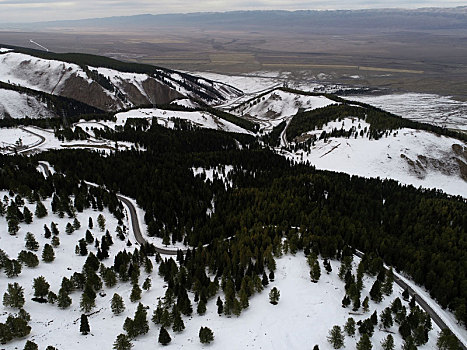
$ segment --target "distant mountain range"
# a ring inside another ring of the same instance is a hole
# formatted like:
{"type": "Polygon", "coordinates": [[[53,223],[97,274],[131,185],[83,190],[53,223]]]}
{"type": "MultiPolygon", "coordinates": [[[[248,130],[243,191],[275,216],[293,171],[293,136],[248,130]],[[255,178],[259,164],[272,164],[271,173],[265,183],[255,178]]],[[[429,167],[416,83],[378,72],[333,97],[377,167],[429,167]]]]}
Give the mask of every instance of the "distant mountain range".
{"type": "Polygon", "coordinates": [[[212,13],[169,14],[157,15],[146,14],[130,16],[57,21],[30,23],[0,24],[0,29],[37,30],[55,31],[65,27],[69,28],[80,27],[110,29],[123,27],[127,30],[134,29],[148,29],[164,27],[235,28],[245,30],[254,30],[307,31],[311,30],[315,31],[328,32],[335,30],[350,29],[358,32],[365,31],[444,30],[467,30],[467,6],[452,8],[425,8],[413,10],[394,9],[303,11],[240,11],[212,13]]]}

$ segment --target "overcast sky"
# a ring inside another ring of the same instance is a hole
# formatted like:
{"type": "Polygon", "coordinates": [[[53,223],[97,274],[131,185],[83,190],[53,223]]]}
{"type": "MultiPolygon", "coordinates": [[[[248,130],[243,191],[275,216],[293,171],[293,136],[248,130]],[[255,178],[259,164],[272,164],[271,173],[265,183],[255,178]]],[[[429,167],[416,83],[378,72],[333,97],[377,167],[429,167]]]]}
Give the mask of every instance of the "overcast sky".
{"type": "Polygon", "coordinates": [[[406,8],[431,7],[452,7],[465,5],[466,1],[448,0],[395,0],[391,1],[383,0],[315,0],[308,1],[294,0],[253,0],[249,1],[211,0],[206,1],[186,0],[136,0],[132,1],[114,0],[81,0],[77,1],[67,0],[0,0],[0,22],[24,22],[90,18],[140,14],[147,13],[155,14],[196,12],[267,9],[290,10],[303,9],[307,10],[320,9],[353,9],[399,7],[406,8]]]}

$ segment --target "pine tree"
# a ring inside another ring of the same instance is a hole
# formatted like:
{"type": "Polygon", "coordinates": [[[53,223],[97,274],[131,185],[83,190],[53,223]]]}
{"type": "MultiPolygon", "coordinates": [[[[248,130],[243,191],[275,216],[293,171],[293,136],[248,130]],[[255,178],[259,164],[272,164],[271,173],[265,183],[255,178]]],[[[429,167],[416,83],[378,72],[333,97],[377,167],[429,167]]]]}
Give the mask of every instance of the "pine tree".
{"type": "Polygon", "coordinates": [[[169,334],[165,328],[166,327],[161,327],[160,334],[159,332],[158,342],[163,345],[167,345],[171,342],[171,338],[169,334]]]}
{"type": "Polygon", "coordinates": [[[42,254],[42,260],[47,263],[48,263],[52,262],[55,258],[55,256],[53,248],[50,244],[46,243],[44,246],[42,254]]]}
{"type": "Polygon", "coordinates": [[[51,241],[52,246],[55,248],[59,246],[60,244],[60,240],[58,236],[54,236],[51,241]]]}
{"type": "Polygon", "coordinates": [[[145,334],[149,331],[149,327],[147,319],[147,313],[146,309],[142,303],[139,303],[134,317],[133,325],[137,335],[145,334]]]}
{"type": "Polygon", "coordinates": [[[90,328],[87,315],[86,314],[82,314],[81,316],[80,325],[80,331],[83,335],[87,335],[90,331],[90,328]]]}
{"type": "Polygon", "coordinates": [[[147,274],[151,274],[153,270],[153,265],[150,259],[146,257],[144,263],[144,267],[145,271],[147,274]]]}
{"type": "Polygon", "coordinates": [[[15,235],[18,233],[19,229],[19,223],[18,219],[14,217],[9,220],[8,221],[8,231],[10,235],[15,235]]]}
{"type": "Polygon", "coordinates": [[[315,260],[311,268],[310,273],[311,281],[314,283],[318,282],[319,278],[321,277],[321,267],[320,269],[319,264],[318,260],[315,260]]]}
{"type": "Polygon", "coordinates": [[[53,235],[58,236],[59,234],[59,232],[58,227],[56,223],[52,222],[51,225],[51,230],[53,235]]]}
{"type": "Polygon", "coordinates": [[[65,232],[69,235],[71,235],[74,231],[73,225],[72,224],[68,222],[66,225],[65,232]]]}
{"type": "Polygon", "coordinates": [[[102,232],[106,229],[105,228],[106,221],[103,215],[101,214],[99,214],[97,220],[99,228],[102,232]]]}
{"type": "Polygon", "coordinates": [[[151,279],[148,277],[147,277],[144,282],[142,286],[143,290],[148,291],[151,287],[151,279]]]}
{"type": "Polygon", "coordinates": [[[49,293],[47,295],[47,302],[51,304],[55,304],[55,301],[56,303],[58,297],[57,296],[53,291],[49,291],[49,293]]]}
{"type": "Polygon", "coordinates": [[[119,334],[116,339],[113,345],[113,349],[116,350],[130,350],[133,346],[128,336],[124,334],[119,334]]]}
{"type": "Polygon", "coordinates": [[[22,269],[22,265],[21,264],[18,260],[5,258],[3,264],[4,271],[6,275],[8,278],[12,278],[17,276],[21,273],[22,269]]]}
{"type": "Polygon", "coordinates": [[[35,214],[37,218],[42,218],[48,215],[47,210],[41,201],[38,201],[36,205],[35,214]]]}
{"type": "Polygon", "coordinates": [[[372,348],[372,344],[368,334],[364,333],[361,337],[359,341],[356,345],[356,349],[359,350],[371,350],[372,348]]]}
{"type": "Polygon", "coordinates": [[[353,336],[355,335],[356,325],[355,321],[351,316],[347,321],[344,327],[344,331],[346,332],[348,336],[353,336]]]}
{"type": "Polygon", "coordinates": [[[345,308],[349,306],[351,302],[351,301],[348,295],[345,295],[344,298],[343,298],[341,303],[343,308],[345,308]]]}
{"type": "Polygon", "coordinates": [[[43,276],[39,276],[33,280],[34,296],[44,301],[44,297],[48,294],[50,285],[49,284],[43,276]]]}
{"type": "Polygon", "coordinates": [[[81,226],[81,224],[78,220],[77,218],[74,218],[73,222],[73,226],[74,230],[79,230],[81,226]]]}
{"type": "Polygon", "coordinates": [[[437,346],[439,350],[458,350],[460,349],[459,342],[455,335],[448,329],[443,329],[439,334],[439,336],[437,342],[437,346]]]}
{"type": "Polygon", "coordinates": [[[158,305],[154,311],[153,310],[152,322],[154,322],[156,324],[160,324],[162,323],[163,311],[162,304],[160,300],[159,299],[158,305]]]}
{"type": "Polygon", "coordinates": [[[392,335],[390,334],[384,339],[381,344],[382,350],[394,350],[395,348],[394,339],[392,335]]]}
{"type": "Polygon", "coordinates": [[[89,229],[93,229],[93,222],[92,217],[89,217],[88,223],[88,227],[89,229]]]}
{"type": "Polygon", "coordinates": [[[374,283],[371,289],[369,294],[370,294],[371,299],[377,303],[381,302],[383,297],[382,296],[381,286],[381,282],[377,279],[374,283]]]}
{"type": "Polygon", "coordinates": [[[343,347],[344,345],[344,336],[340,327],[340,326],[335,325],[329,332],[329,334],[327,338],[329,343],[333,346],[334,349],[339,349],[343,347]]]}
{"type": "Polygon", "coordinates": [[[38,345],[35,343],[29,340],[28,339],[23,349],[26,350],[38,350],[38,345]]]}
{"type": "Polygon", "coordinates": [[[33,220],[33,215],[31,211],[26,207],[24,207],[23,214],[24,218],[24,222],[27,224],[31,224],[33,220]]]}
{"type": "Polygon", "coordinates": [[[86,289],[81,296],[80,304],[80,308],[82,311],[87,313],[91,311],[95,306],[95,298],[94,298],[86,292],[86,289]]]}
{"type": "Polygon", "coordinates": [[[111,300],[111,309],[114,314],[117,315],[121,314],[125,309],[125,307],[123,299],[119,294],[115,293],[114,294],[111,300]]]}
{"type": "Polygon", "coordinates": [[[280,291],[275,287],[273,287],[270,292],[269,295],[269,300],[271,304],[276,305],[277,305],[280,298],[280,291]]]}
{"type": "Polygon", "coordinates": [[[385,308],[381,314],[380,319],[382,325],[384,329],[388,329],[388,328],[392,327],[393,323],[392,313],[390,308],[388,307],[386,308],[385,308]]]}
{"type": "Polygon", "coordinates": [[[51,237],[51,232],[47,225],[45,223],[44,226],[44,237],[48,239],[51,237]]]}
{"type": "Polygon", "coordinates": [[[59,308],[64,309],[68,308],[72,303],[72,299],[69,296],[68,292],[62,287],[63,288],[60,288],[57,298],[57,304],[59,308]]]}
{"type": "Polygon", "coordinates": [[[406,301],[408,301],[410,297],[409,292],[407,287],[402,294],[403,299],[406,301]]]}
{"type": "Polygon", "coordinates": [[[87,244],[90,244],[94,242],[94,238],[92,234],[89,230],[86,230],[85,236],[85,240],[87,244]]]}
{"type": "Polygon", "coordinates": [[[185,328],[185,326],[179,310],[177,309],[179,308],[174,307],[174,309],[172,313],[173,315],[173,323],[172,330],[175,332],[182,332],[185,328]]]}
{"type": "Polygon", "coordinates": [[[138,284],[134,283],[132,289],[130,296],[130,300],[131,302],[135,302],[141,299],[141,292],[142,292],[138,284]]]}
{"type": "Polygon", "coordinates": [[[3,305],[7,307],[18,308],[19,310],[23,306],[25,302],[24,295],[24,289],[17,283],[15,282],[11,284],[9,282],[7,291],[4,293],[3,298],[3,305]]]}
{"type": "Polygon", "coordinates": [[[39,249],[39,245],[34,236],[31,232],[27,232],[26,236],[25,237],[25,247],[29,250],[36,251],[39,249]]]}
{"type": "Polygon", "coordinates": [[[386,295],[388,296],[392,294],[393,291],[394,275],[392,267],[391,267],[386,274],[384,284],[383,282],[382,288],[382,292],[386,295]]]}
{"type": "Polygon", "coordinates": [[[106,287],[111,288],[117,284],[117,277],[113,269],[112,268],[109,268],[105,269],[105,270],[103,278],[106,286],[106,287]]]}
{"type": "Polygon", "coordinates": [[[207,327],[201,327],[199,333],[200,342],[203,344],[207,344],[211,343],[214,339],[214,335],[211,329],[207,327]]]}
{"type": "Polygon", "coordinates": [[[224,310],[223,303],[222,299],[219,296],[216,302],[217,307],[218,307],[217,311],[219,316],[223,314],[224,310]]]}
{"type": "Polygon", "coordinates": [[[197,309],[197,313],[200,315],[204,315],[206,311],[206,302],[202,299],[198,302],[197,309]]]}

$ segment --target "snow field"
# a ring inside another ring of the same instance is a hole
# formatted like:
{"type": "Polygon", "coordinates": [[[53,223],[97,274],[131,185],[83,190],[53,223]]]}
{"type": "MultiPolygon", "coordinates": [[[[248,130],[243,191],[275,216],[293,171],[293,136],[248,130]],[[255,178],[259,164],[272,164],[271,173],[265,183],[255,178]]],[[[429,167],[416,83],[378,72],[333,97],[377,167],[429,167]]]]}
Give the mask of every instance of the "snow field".
{"type": "MultiPolygon", "coordinates": [[[[198,316],[195,311],[191,317],[183,317],[186,328],[181,334],[175,334],[169,329],[172,340],[170,347],[180,349],[200,349],[204,348],[221,349],[300,349],[318,344],[321,349],[332,349],[326,338],[333,325],[343,326],[349,317],[353,317],[356,321],[368,318],[374,310],[380,312],[403,292],[396,284],[393,293],[379,304],[370,303],[371,312],[361,315],[349,315],[350,308],[341,308],[341,301],[344,295],[344,282],[337,277],[340,262],[330,261],[333,270],[329,275],[325,273],[322,260],[320,259],[322,274],[318,283],[311,283],[309,275],[309,267],[302,251],[294,255],[288,254],[276,260],[275,280],[271,282],[262,293],[254,295],[250,300],[250,306],[238,317],[217,316],[216,296],[208,302],[206,315],[198,316]],[[199,343],[198,332],[201,325],[213,329],[215,341],[206,347],[199,343]],[[269,304],[268,294],[272,287],[277,287],[282,295],[276,306],[269,304]]],[[[113,288],[102,288],[106,295],[96,297],[96,306],[91,312],[97,312],[89,316],[91,331],[86,337],[79,333],[79,318],[81,314],[79,307],[80,291],[70,294],[73,303],[69,309],[61,310],[55,305],[34,303],[31,299],[33,295],[32,280],[42,274],[51,285],[51,290],[57,293],[63,277],[69,277],[76,271],[80,271],[87,257],[75,256],[74,248],[80,238],[84,237],[90,215],[94,222],[93,236],[100,240],[103,233],[96,227],[98,212],[90,209],[77,214],[82,227],[70,235],[65,234],[65,224],[72,221],[69,217],[60,218],[51,212],[51,198],[43,201],[49,212],[47,218],[35,219],[31,225],[22,224],[17,236],[9,236],[5,218],[0,216],[0,245],[11,258],[16,258],[17,253],[24,249],[24,238],[27,231],[33,232],[40,246],[37,254],[39,258],[44,244],[49,241],[43,237],[43,225],[55,221],[59,227],[60,246],[54,249],[56,257],[53,263],[40,262],[39,266],[31,269],[24,266],[22,272],[18,277],[9,279],[2,273],[0,277],[1,294],[9,283],[17,282],[25,288],[25,310],[31,314],[32,332],[27,338],[37,343],[41,349],[50,344],[60,349],[80,349],[84,347],[110,349],[117,335],[123,332],[122,326],[126,317],[133,317],[138,303],[131,303],[129,297],[131,290],[131,283],[119,283],[113,288]],[[110,309],[110,302],[114,292],[124,297],[126,309],[120,316],[114,316],[110,309]]],[[[157,342],[159,328],[150,321],[158,299],[164,295],[167,286],[157,273],[158,266],[153,260],[154,270],[151,274],[152,288],[148,291],[143,291],[141,302],[148,307],[149,333],[133,340],[134,350],[161,347],[157,342]]],[[[102,262],[107,266],[113,265],[113,258],[119,250],[133,251],[136,246],[130,228],[128,237],[134,245],[129,248],[115,236],[116,220],[105,208],[106,227],[112,235],[114,245],[110,247],[110,257],[102,262]]],[[[361,301],[368,295],[375,278],[365,275],[361,301]]],[[[434,349],[439,330],[434,324],[434,330],[430,332],[430,342],[419,349],[434,349]]],[[[388,335],[375,327],[375,333],[372,338],[373,345],[377,349],[379,342],[388,335]]],[[[397,349],[403,342],[395,325],[389,330],[393,332],[397,349]]],[[[345,338],[346,348],[354,348],[359,336],[345,338]]],[[[8,348],[23,348],[26,338],[8,344],[8,348]]],[[[13,310],[2,306],[0,322],[13,310]]],[[[139,281],[141,285],[147,276],[142,269],[139,281]]],[[[27,207],[34,213],[35,205],[26,203],[27,207]]],[[[132,227],[127,215],[124,222],[127,227],[132,227]]],[[[87,249],[96,253],[96,249],[92,243],[87,249]]],[[[359,259],[354,260],[354,274],[359,259]]],[[[138,220],[141,221],[141,209],[138,209],[138,220]]],[[[8,193],[3,191],[0,195],[0,200],[8,193]]],[[[189,293],[192,302],[194,296],[189,293]]],[[[192,306],[196,311],[196,302],[192,306]]]]}
{"type": "Polygon", "coordinates": [[[28,117],[33,119],[40,118],[51,118],[55,116],[49,109],[48,111],[46,104],[39,101],[34,97],[12,90],[4,89],[0,89],[0,119],[4,118],[8,115],[12,118],[23,118],[28,117]]]}
{"type": "MultiPolygon", "coordinates": [[[[330,138],[326,141],[322,140],[317,140],[310,153],[300,150],[294,153],[285,153],[286,157],[293,159],[298,162],[308,161],[319,169],[335,171],[367,177],[391,178],[405,184],[427,188],[438,188],[451,195],[460,195],[467,198],[467,184],[458,174],[448,174],[438,169],[428,167],[425,173],[419,174],[415,173],[413,169],[401,155],[415,162],[420,154],[429,158],[450,160],[455,155],[452,150],[452,145],[457,144],[466,147],[465,143],[459,140],[434,134],[429,132],[405,128],[392,132],[388,137],[384,137],[378,140],[370,140],[366,137],[348,138],[330,138]]],[[[334,128],[340,129],[343,121],[327,123],[322,129],[311,131],[305,134],[314,134],[319,137],[323,130],[330,131],[334,128]]],[[[368,124],[363,121],[355,120],[352,124],[352,118],[347,118],[344,122],[344,129],[348,131],[353,124],[356,128],[360,123],[362,131],[368,124]]]]}
{"type": "Polygon", "coordinates": [[[12,52],[8,52],[0,56],[0,81],[12,84],[20,85],[29,88],[53,94],[58,94],[61,88],[61,84],[65,82],[70,76],[75,75],[84,79],[90,83],[92,82],[84,71],[77,65],[54,60],[47,60],[20,53],[12,52]]]}
{"type": "Polygon", "coordinates": [[[408,93],[402,94],[395,94],[375,96],[366,96],[362,95],[352,96],[345,96],[346,99],[358,101],[370,104],[406,118],[417,121],[454,129],[467,131],[467,102],[463,102],[455,100],[448,96],[442,96],[434,94],[408,93]]]}
{"type": "MultiPolygon", "coordinates": [[[[115,125],[123,126],[128,118],[145,118],[149,120],[153,118],[157,119],[158,124],[168,128],[174,128],[174,122],[168,119],[176,118],[185,120],[191,122],[198,127],[231,132],[251,134],[252,133],[234,124],[210,114],[211,113],[197,111],[195,112],[173,111],[157,109],[154,109],[137,109],[116,114],[117,121],[115,125]]],[[[105,123],[109,126],[113,124],[105,123]]]]}
{"type": "MultiPolygon", "coordinates": [[[[22,250],[26,250],[24,238],[27,232],[32,232],[39,244],[39,250],[35,252],[41,263],[35,268],[23,267],[21,274],[17,277],[8,279],[2,271],[0,275],[1,296],[5,292],[8,283],[18,282],[25,290],[25,310],[31,314],[31,332],[27,339],[34,341],[42,348],[52,345],[60,349],[82,349],[83,345],[91,349],[100,347],[108,349],[116,336],[111,339],[107,339],[105,334],[107,329],[122,329],[119,320],[109,321],[111,314],[102,311],[90,317],[92,335],[80,338],[79,325],[76,321],[80,316],[79,304],[81,292],[70,293],[73,302],[69,309],[63,310],[59,309],[57,305],[41,304],[32,301],[33,293],[32,280],[42,274],[50,285],[50,290],[57,294],[63,277],[69,277],[75,272],[80,272],[87,257],[75,255],[74,249],[80,238],[84,238],[88,223],[88,218],[92,217],[95,227],[89,231],[100,241],[105,232],[101,232],[97,226],[97,216],[101,213],[93,210],[86,210],[82,213],[77,213],[77,217],[81,224],[81,228],[70,235],[66,234],[65,227],[68,222],[72,223],[73,219],[67,217],[61,218],[51,212],[51,198],[42,201],[48,211],[48,215],[40,220],[35,216],[31,225],[20,224],[20,229],[16,236],[10,236],[7,231],[6,219],[0,216],[0,247],[12,258],[16,258],[18,253],[22,250]],[[59,231],[60,246],[54,248],[55,260],[51,263],[42,262],[41,257],[43,246],[52,240],[44,237],[44,223],[49,227],[52,221],[58,225],[59,231]]],[[[105,208],[102,213],[106,219],[106,228],[111,234],[114,243],[109,250],[110,258],[103,261],[106,266],[113,264],[113,256],[119,251],[125,249],[132,251],[137,246],[131,233],[127,237],[133,244],[131,248],[126,248],[126,241],[121,241],[116,237],[115,230],[117,226],[117,220],[105,208]]],[[[116,290],[122,294],[129,309],[136,308],[128,301],[130,288],[122,284],[109,291],[105,297],[96,296],[96,307],[93,311],[104,309],[110,309],[110,300],[116,290]]],[[[22,339],[7,344],[8,348],[22,348],[26,340],[22,339]]],[[[4,321],[8,313],[14,312],[14,309],[2,307],[0,322],[4,321]]],[[[34,213],[35,205],[26,202],[26,206],[34,213]]],[[[89,244],[88,249],[96,254],[97,250],[93,244],[89,244]]],[[[8,192],[0,192],[1,201],[8,192]]]]}
{"type": "MultiPolygon", "coordinates": [[[[6,149],[2,150],[3,145],[1,142],[10,143],[18,141],[18,135],[26,138],[23,138],[23,144],[31,145],[22,152],[39,152],[54,149],[81,148],[100,151],[109,154],[115,147],[115,142],[108,140],[100,140],[93,138],[94,134],[91,129],[87,131],[91,138],[84,140],[62,141],[56,138],[53,131],[31,126],[23,127],[24,130],[17,128],[0,128],[0,153],[11,153],[11,150],[6,149]],[[36,136],[28,132],[28,130],[45,138],[45,142],[39,143],[40,139],[36,136]],[[7,141],[3,141],[3,135],[7,141]]],[[[130,149],[135,146],[132,143],[119,141],[118,144],[119,149],[130,149]]],[[[96,126],[97,123],[87,122],[89,123],[77,123],[86,131],[86,126],[90,129],[96,126]]],[[[101,125],[102,128],[106,126],[101,125]]]]}
{"type": "Polygon", "coordinates": [[[0,153],[10,153],[10,150],[2,149],[8,146],[15,146],[16,142],[18,142],[21,138],[22,145],[27,146],[31,146],[39,142],[40,138],[25,131],[19,128],[0,128],[0,153]]]}

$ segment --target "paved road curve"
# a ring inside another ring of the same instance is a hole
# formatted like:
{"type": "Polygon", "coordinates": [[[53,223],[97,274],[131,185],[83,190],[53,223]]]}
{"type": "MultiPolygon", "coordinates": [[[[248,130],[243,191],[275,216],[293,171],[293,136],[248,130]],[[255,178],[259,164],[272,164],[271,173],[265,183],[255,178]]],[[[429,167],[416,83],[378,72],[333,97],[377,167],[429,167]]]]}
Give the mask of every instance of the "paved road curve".
{"type": "MultiPolygon", "coordinates": [[[[394,282],[402,288],[408,290],[410,297],[414,296],[417,303],[424,311],[428,313],[434,322],[442,329],[449,329],[453,331],[441,318],[431,307],[428,303],[426,303],[424,299],[419,296],[407,283],[398,277],[394,275],[394,282]]],[[[460,339],[459,341],[460,346],[463,350],[467,350],[467,348],[460,339]]],[[[356,255],[361,258],[363,257],[363,253],[357,251],[355,254],[356,255]]]]}
{"type": "MultiPolygon", "coordinates": [[[[117,195],[118,199],[124,203],[128,207],[131,218],[132,229],[136,240],[140,245],[144,245],[148,243],[143,236],[140,228],[136,210],[132,202],[126,198],[118,194],[117,195]]],[[[156,252],[160,254],[167,255],[176,255],[178,250],[167,249],[165,248],[155,247],[156,252]]]]}
{"type": "MultiPolygon", "coordinates": [[[[144,245],[148,243],[143,236],[140,228],[137,214],[136,209],[132,202],[124,196],[117,194],[117,198],[121,201],[128,207],[131,218],[132,229],[136,240],[140,245],[144,245]]],[[[155,247],[156,252],[160,254],[167,255],[176,255],[179,250],[173,249],[168,249],[159,247],[155,247]]],[[[48,165],[43,162],[39,162],[39,166],[45,171],[46,176],[50,176],[51,172],[48,165]]],[[[88,182],[85,182],[89,185],[96,186],[88,182]]]]}

